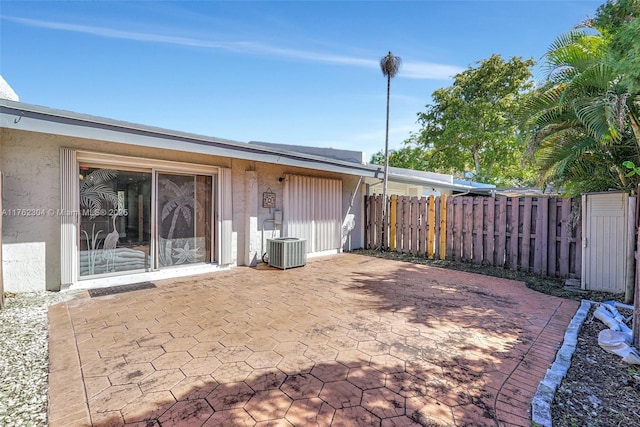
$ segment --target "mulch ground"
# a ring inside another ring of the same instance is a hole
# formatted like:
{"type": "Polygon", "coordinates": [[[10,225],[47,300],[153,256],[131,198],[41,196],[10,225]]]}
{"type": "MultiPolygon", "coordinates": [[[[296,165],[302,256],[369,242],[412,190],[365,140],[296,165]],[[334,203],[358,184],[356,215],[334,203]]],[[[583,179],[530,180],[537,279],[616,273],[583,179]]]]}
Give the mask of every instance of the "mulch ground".
{"type": "Polygon", "coordinates": [[[598,344],[598,333],[608,327],[593,317],[593,309],[579,332],[578,345],[571,362],[571,367],[556,393],[552,408],[553,425],[558,427],[591,426],[640,426],[640,366],[627,365],[619,356],[605,352],[598,344]]]}

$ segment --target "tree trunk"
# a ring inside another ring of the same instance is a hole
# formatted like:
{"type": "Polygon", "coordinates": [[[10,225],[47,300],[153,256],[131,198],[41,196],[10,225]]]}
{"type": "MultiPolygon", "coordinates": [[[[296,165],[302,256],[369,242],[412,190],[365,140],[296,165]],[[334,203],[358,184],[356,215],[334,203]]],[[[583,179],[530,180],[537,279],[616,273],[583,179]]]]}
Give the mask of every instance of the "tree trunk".
{"type": "Polygon", "coordinates": [[[386,76],[388,80],[387,83],[386,121],[385,142],[385,159],[384,166],[383,189],[382,213],[383,229],[381,247],[386,247],[387,235],[388,234],[387,227],[388,220],[387,217],[387,196],[388,180],[389,158],[389,122],[390,100],[390,85],[391,75],[386,76]]]}

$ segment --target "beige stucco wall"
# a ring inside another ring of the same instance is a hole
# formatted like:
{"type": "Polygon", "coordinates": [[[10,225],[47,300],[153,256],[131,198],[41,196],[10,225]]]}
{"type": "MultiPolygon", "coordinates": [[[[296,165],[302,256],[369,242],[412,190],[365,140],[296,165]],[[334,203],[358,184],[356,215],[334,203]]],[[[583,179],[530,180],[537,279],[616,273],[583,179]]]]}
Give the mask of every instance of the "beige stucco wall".
{"type": "MultiPolygon", "coordinates": [[[[3,209],[13,214],[4,216],[2,235],[3,276],[5,289],[16,292],[36,290],[60,290],[60,219],[55,212],[60,206],[60,147],[68,147],[89,151],[152,159],[211,165],[232,168],[233,208],[233,241],[238,266],[245,264],[249,258],[249,251],[258,252],[262,250],[262,240],[273,236],[267,231],[263,233],[262,229],[265,219],[273,218],[273,211],[262,207],[262,193],[269,189],[276,194],[276,208],[282,210],[283,183],[277,179],[287,173],[339,179],[343,179],[343,210],[346,215],[354,189],[358,183],[358,177],[341,175],[327,172],[169,150],[162,150],[128,145],[12,130],[2,129],[0,168],[4,175],[3,209]],[[252,181],[245,179],[247,170],[257,173],[257,185],[247,185],[252,181]],[[258,197],[257,210],[255,200],[246,200],[251,197],[258,197]],[[255,220],[246,220],[251,216],[255,216],[255,220]]],[[[364,185],[357,190],[359,194],[351,211],[361,218],[364,185]]],[[[359,225],[352,236],[352,248],[362,247],[363,230],[359,225]]],[[[267,224],[266,228],[271,229],[273,224],[267,224]]]]}

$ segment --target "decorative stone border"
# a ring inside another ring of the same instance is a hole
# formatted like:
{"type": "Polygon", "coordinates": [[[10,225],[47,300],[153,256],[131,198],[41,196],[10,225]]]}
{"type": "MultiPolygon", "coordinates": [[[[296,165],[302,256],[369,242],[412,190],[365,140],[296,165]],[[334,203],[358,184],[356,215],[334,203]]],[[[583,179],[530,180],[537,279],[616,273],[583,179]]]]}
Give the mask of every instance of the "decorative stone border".
{"type": "Polygon", "coordinates": [[[570,323],[565,332],[563,344],[557,354],[554,362],[539,385],[532,401],[532,426],[552,427],[551,405],[556,391],[562,380],[565,376],[570,366],[572,356],[576,348],[578,335],[580,329],[589,312],[592,305],[591,301],[583,300],[579,308],[570,323]]]}

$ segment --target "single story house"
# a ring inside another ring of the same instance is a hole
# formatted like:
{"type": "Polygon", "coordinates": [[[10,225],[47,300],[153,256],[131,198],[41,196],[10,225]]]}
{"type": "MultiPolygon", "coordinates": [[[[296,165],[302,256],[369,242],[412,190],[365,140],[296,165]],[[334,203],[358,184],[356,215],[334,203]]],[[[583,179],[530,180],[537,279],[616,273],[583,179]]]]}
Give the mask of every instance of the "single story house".
{"type": "MultiPolygon", "coordinates": [[[[100,287],[204,273],[241,265],[252,266],[261,260],[267,239],[283,236],[305,239],[308,256],[336,253],[348,248],[344,234],[348,233],[350,248],[361,248],[364,240],[364,195],[381,191],[382,166],[365,164],[360,152],[260,143],[245,143],[108,119],[2,99],[0,103],[0,171],[2,175],[2,275],[4,290],[16,292],[100,287]]],[[[391,168],[389,175],[391,193],[416,195],[470,191],[473,185],[456,183],[451,176],[391,168]]]]}

